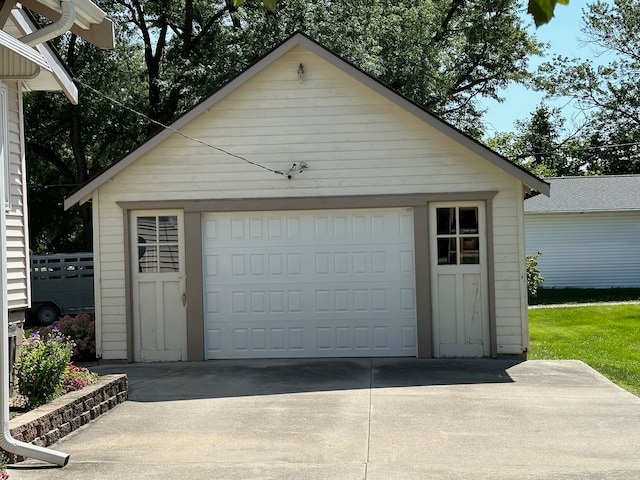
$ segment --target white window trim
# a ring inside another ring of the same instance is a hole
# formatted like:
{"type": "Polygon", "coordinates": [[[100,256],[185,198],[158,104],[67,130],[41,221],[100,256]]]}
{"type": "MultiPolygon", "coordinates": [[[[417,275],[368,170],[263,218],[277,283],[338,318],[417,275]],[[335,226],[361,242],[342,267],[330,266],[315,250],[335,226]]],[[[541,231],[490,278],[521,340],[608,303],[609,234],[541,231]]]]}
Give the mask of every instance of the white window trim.
{"type": "Polygon", "coordinates": [[[4,188],[4,202],[5,210],[9,210],[11,205],[11,194],[9,156],[8,133],[8,121],[7,90],[4,83],[0,81],[0,162],[2,162],[2,168],[0,172],[0,182],[1,180],[4,188]]]}

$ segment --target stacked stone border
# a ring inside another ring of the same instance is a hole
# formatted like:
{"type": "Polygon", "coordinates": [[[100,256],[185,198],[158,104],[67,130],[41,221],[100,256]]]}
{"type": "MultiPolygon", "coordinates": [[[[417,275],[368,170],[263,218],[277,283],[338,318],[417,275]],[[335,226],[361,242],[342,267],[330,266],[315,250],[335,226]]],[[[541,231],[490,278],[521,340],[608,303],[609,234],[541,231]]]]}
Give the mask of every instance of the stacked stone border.
{"type": "MultiPolygon", "coordinates": [[[[101,377],[99,382],[77,391],[71,392],[47,404],[37,408],[17,417],[10,421],[10,433],[14,439],[44,447],[48,447],[73,431],[90,422],[126,400],[128,395],[128,382],[126,373],[115,375],[105,375],[101,377]]],[[[5,452],[11,463],[23,461],[24,457],[9,454],[5,452]]]]}

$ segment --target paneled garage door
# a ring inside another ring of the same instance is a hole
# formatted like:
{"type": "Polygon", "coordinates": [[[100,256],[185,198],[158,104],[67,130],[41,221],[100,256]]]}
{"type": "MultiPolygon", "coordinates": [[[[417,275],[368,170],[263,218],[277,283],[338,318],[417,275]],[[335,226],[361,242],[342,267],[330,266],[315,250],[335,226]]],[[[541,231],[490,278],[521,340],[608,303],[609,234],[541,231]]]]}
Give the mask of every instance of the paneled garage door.
{"type": "Polygon", "coordinates": [[[413,215],[411,209],[377,209],[371,210],[291,211],[277,212],[210,213],[203,216],[203,231],[206,358],[241,358],[363,356],[416,356],[416,322],[413,233],[413,215]]]}

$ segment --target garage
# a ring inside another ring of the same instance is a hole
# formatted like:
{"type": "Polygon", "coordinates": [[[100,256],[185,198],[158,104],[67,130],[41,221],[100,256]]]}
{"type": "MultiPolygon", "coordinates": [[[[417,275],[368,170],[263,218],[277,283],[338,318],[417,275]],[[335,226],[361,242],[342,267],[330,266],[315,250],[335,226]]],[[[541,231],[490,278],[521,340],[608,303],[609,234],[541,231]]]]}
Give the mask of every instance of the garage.
{"type": "Polygon", "coordinates": [[[528,340],[523,198],[538,192],[549,195],[549,184],[525,171],[358,69],[299,31],[211,95],[65,199],[65,208],[91,201],[94,239],[97,357],[107,360],[149,361],[201,361],[206,359],[417,356],[421,358],[523,356],[529,348],[528,340]]]}
{"type": "Polygon", "coordinates": [[[383,356],[416,356],[416,326],[413,215],[411,208],[374,209],[259,212],[207,213],[202,216],[205,343],[206,359],[383,356]]]}

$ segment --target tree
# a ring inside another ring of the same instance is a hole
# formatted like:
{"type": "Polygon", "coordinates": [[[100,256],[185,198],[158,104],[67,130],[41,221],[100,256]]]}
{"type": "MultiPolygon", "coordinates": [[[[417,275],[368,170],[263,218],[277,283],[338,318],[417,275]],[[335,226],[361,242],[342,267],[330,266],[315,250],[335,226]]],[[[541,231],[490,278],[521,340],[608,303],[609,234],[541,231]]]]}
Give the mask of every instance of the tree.
{"type": "MultiPolygon", "coordinates": [[[[560,4],[569,5],[569,0],[529,0],[528,5],[528,11],[532,16],[537,27],[549,22],[554,15],[555,5],[560,4]]],[[[268,10],[273,11],[275,10],[276,0],[264,0],[264,5],[268,10]]],[[[238,6],[244,3],[246,0],[234,0],[234,5],[238,6]]]]}
{"type": "MultiPolygon", "coordinates": [[[[182,2],[171,2],[159,0],[116,0],[104,5],[123,27],[123,36],[129,44],[141,48],[144,61],[145,83],[147,90],[147,107],[145,111],[151,120],[166,124],[192,105],[208,91],[229,79],[243,67],[236,54],[238,45],[233,45],[228,33],[239,27],[235,7],[232,0],[213,2],[209,0],[186,0],[182,2]]],[[[148,126],[148,134],[158,129],[158,125],[151,122],[148,126]]]]}
{"type": "Polygon", "coordinates": [[[516,131],[512,133],[499,133],[487,141],[488,145],[506,157],[537,175],[546,177],[555,176],[578,175],[583,165],[581,159],[574,156],[571,151],[578,146],[573,138],[564,138],[564,121],[559,109],[552,109],[544,104],[540,104],[527,121],[515,121],[516,131]]]}
{"type": "Polygon", "coordinates": [[[595,66],[590,62],[558,57],[541,67],[535,85],[552,97],[568,97],[584,112],[586,120],[580,131],[581,144],[579,149],[574,150],[574,154],[581,157],[586,173],[640,173],[640,154],[638,143],[640,139],[640,38],[637,34],[640,24],[640,0],[617,0],[613,5],[600,1],[589,5],[584,13],[585,24],[582,30],[590,44],[598,50],[612,52],[616,55],[616,60],[606,65],[595,66]]]}

